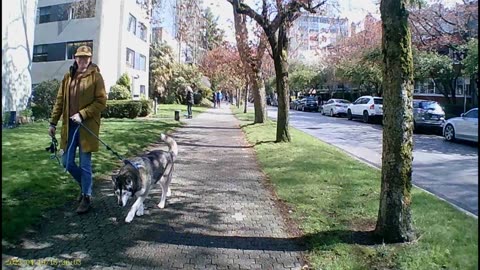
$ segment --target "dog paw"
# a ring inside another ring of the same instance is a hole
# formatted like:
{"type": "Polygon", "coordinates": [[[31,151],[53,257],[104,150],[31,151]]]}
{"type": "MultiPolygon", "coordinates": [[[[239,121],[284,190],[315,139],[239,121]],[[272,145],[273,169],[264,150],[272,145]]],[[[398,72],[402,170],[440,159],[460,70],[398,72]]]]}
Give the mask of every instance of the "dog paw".
{"type": "Polygon", "coordinates": [[[136,212],[136,216],[143,216],[144,214],[144,210],[143,209],[140,209],[136,212]]]}
{"type": "Polygon", "coordinates": [[[165,207],[165,202],[160,202],[157,206],[162,209],[165,207]]]}
{"type": "Polygon", "coordinates": [[[135,215],[128,214],[125,220],[126,223],[129,223],[133,220],[134,216],[135,215]]]}

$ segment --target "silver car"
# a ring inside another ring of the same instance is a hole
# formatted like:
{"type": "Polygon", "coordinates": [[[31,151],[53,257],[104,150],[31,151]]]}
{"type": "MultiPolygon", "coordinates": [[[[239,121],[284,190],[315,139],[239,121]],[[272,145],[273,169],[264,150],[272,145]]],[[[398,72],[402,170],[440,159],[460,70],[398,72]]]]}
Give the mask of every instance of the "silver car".
{"type": "Polygon", "coordinates": [[[347,109],[351,102],[347,100],[341,99],[329,99],[322,107],[322,113],[323,115],[327,114],[332,117],[336,115],[340,115],[341,114],[346,115],[347,113],[347,109]]]}
{"type": "Polygon", "coordinates": [[[436,101],[426,100],[420,100],[414,99],[413,102],[414,127],[414,129],[418,129],[420,127],[438,128],[440,129],[444,126],[445,118],[445,113],[440,105],[436,101]]]}
{"type": "Polygon", "coordinates": [[[448,141],[452,141],[456,139],[460,139],[465,140],[476,142],[478,143],[478,108],[474,108],[465,113],[462,113],[460,117],[451,118],[447,120],[444,126],[443,130],[443,134],[444,138],[448,141]]]}

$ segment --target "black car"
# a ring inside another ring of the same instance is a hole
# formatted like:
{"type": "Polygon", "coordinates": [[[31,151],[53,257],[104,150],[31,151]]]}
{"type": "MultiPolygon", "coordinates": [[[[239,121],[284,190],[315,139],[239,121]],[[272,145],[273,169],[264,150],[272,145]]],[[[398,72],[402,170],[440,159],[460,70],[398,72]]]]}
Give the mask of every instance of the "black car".
{"type": "Polygon", "coordinates": [[[308,97],[304,99],[302,103],[300,103],[298,109],[304,111],[318,111],[318,103],[315,97],[308,97]]]}

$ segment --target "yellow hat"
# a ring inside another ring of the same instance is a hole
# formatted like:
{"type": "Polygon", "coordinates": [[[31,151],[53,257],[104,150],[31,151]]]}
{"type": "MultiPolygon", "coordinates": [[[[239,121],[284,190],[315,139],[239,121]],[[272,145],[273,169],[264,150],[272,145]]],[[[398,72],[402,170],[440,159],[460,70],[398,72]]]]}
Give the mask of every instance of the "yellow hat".
{"type": "Polygon", "coordinates": [[[82,56],[90,56],[91,58],[92,54],[92,51],[90,47],[83,45],[85,46],[80,46],[77,50],[75,54],[75,57],[82,56]]]}

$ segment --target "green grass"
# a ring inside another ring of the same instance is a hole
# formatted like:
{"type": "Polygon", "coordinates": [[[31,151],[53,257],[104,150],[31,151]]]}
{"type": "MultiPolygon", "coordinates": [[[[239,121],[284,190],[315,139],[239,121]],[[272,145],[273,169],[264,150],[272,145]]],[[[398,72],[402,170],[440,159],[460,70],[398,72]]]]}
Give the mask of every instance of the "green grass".
{"type": "Polygon", "coordinates": [[[274,186],[279,197],[293,209],[292,217],[299,225],[309,248],[307,257],[313,269],[474,269],[478,269],[478,220],[468,216],[435,197],[416,188],[412,188],[412,203],[413,226],[420,237],[414,242],[406,244],[374,244],[363,241],[368,239],[375,227],[379,204],[380,180],[380,171],[361,163],[335,148],[303,132],[290,128],[292,142],[288,143],[272,143],[275,139],[276,122],[269,122],[264,124],[246,125],[253,122],[253,114],[234,109],[239,119],[243,120],[243,129],[249,142],[256,145],[255,150],[262,168],[274,186]]]}
{"type": "MultiPolygon", "coordinates": [[[[3,239],[14,240],[31,225],[38,221],[42,214],[48,209],[61,206],[66,202],[75,198],[79,191],[77,185],[68,173],[65,173],[55,160],[49,160],[50,154],[44,150],[50,143],[50,139],[47,134],[48,122],[38,122],[32,124],[24,125],[14,129],[2,130],[2,225],[3,239]]],[[[102,119],[100,138],[117,152],[124,157],[132,156],[142,151],[151,143],[158,142],[160,133],[165,132],[181,125],[182,124],[173,120],[173,111],[186,107],[181,105],[160,105],[160,114],[171,115],[170,119],[102,119]]],[[[100,151],[93,154],[93,168],[95,181],[99,181],[103,176],[108,175],[113,169],[118,167],[119,161],[100,143],[100,151]]],[[[194,110],[194,116],[206,108],[196,108],[194,110]]]]}

